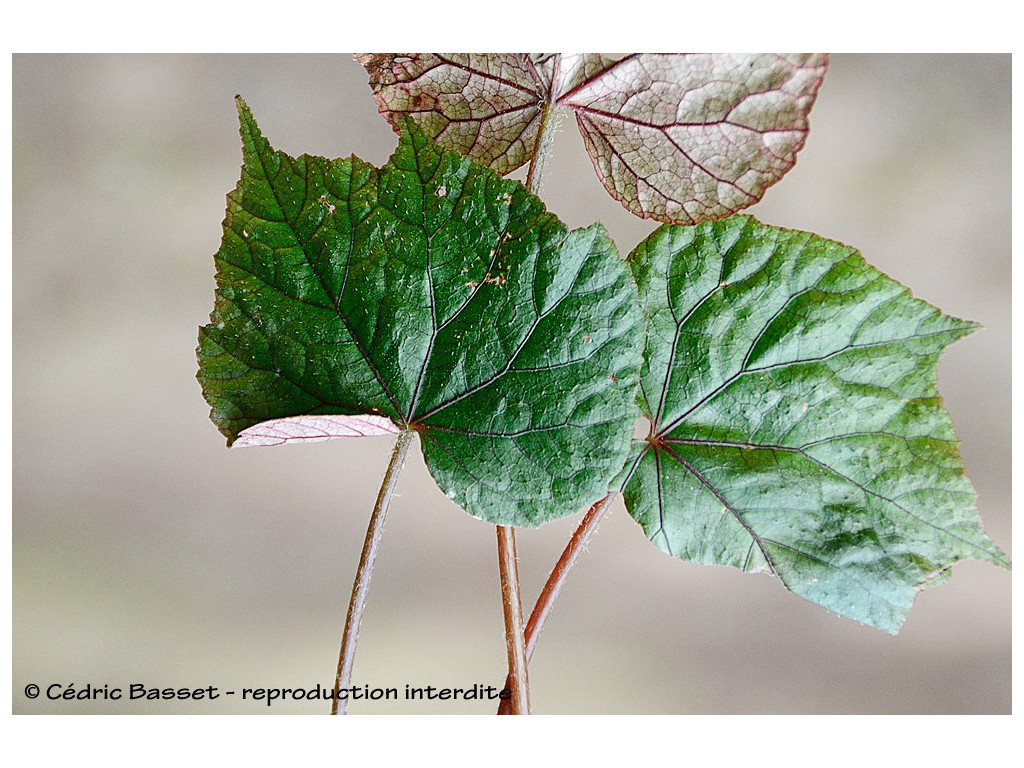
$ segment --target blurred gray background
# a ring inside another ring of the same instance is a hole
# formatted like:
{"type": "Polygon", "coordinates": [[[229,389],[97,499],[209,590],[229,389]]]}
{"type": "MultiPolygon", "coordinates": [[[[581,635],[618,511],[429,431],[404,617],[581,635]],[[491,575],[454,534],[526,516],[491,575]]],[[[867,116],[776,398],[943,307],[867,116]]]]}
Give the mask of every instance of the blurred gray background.
{"type": "MultiPolygon", "coordinates": [[[[342,622],[370,508],[390,450],[388,438],[228,452],[195,382],[195,335],[213,307],[214,264],[226,199],[239,176],[240,150],[233,94],[245,96],[267,137],[281,150],[385,162],[397,140],[375,109],[363,69],[348,56],[15,55],[13,59],[13,419],[13,708],[15,712],[325,713],[324,702],[266,705],[224,698],[212,703],[52,702],[23,696],[27,683],[245,687],[332,685],[342,622]]],[[[531,666],[532,701],[536,713],[1010,713],[1011,574],[976,562],[960,563],[949,583],[921,594],[901,634],[893,639],[793,597],[769,577],[682,563],[656,551],[618,503],[606,519],[556,605],[531,666]]],[[[854,245],[872,263],[948,313],[982,322],[986,329],[952,347],[940,368],[940,386],[954,421],[985,526],[996,544],[1010,552],[1010,73],[1010,56],[835,56],[811,117],[812,132],[795,169],[749,211],[768,223],[812,231],[854,245]]],[[[434,487],[417,452],[401,477],[379,557],[356,660],[355,682],[378,686],[499,684],[504,677],[505,657],[493,527],[469,518],[434,487]]],[[[654,229],[608,198],[590,166],[572,118],[566,116],[546,167],[542,197],[572,227],[603,221],[624,254],[654,229]]],[[[579,515],[518,535],[527,611],[578,520],[579,515]]],[[[488,703],[354,703],[353,713],[490,713],[488,703]]]]}

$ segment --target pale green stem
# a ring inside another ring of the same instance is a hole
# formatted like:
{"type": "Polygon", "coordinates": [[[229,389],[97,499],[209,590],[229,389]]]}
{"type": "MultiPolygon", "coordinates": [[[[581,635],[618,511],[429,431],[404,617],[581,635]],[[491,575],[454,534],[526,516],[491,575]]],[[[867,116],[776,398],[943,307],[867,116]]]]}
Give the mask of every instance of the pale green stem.
{"type": "Polygon", "coordinates": [[[547,96],[542,110],[539,129],[534,151],[529,166],[526,186],[532,194],[539,195],[540,183],[545,159],[553,137],[556,124],[555,84],[558,80],[560,65],[560,55],[557,55],[553,67],[552,83],[549,84],[547,96]]]}

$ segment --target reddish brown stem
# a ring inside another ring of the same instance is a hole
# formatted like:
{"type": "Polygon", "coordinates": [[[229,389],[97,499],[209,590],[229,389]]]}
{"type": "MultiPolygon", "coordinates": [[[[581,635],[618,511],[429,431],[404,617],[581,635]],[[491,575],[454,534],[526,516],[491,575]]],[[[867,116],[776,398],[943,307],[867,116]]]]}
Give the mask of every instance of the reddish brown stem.
{"type": "Polygon", "coordinates": [[[497,526],[499,565],[509,671],[508,687],[511,691],[511,699],[507,700],[510,706],[509,714],[530,714],[528,671],[523,629],[523,619],[519,580],[514,527],[497,526]]]}
{"type": "MultiPolygon", "coordinates": [[[[552,571],[535,605],[526,628],[525,637],[525,651],[527,664],[532,656],[539,634],[570,571],[597,527],[616,492],[612,492],[591,507],[582,520],[552,571]]],[[[499,715],[510,714],[510,702],[503,699],[498,710],[499,715]]],[[[506,679],[505,688],[510,687],[512,682],[510,677],[506,679]]]]}
{"type": "MultiPolygon", "coordinates": [[[[528,678],[528,654],[523,633],[523,624],[514,527],[497,526],[499,563],[508,655],[508,674],[505,687],[512,691],[512,699],[502,701],[503,710],[499,714],[530,714],[528,678]]],[[[554,129],[555,117],[554,89],[557,78],[560,56],[554,65],[552,81],[548,89],[548,96],[542,111],[541,123],[527,175],[527,187],[532,194],[538,194],[544,159],[554,129]]]]}

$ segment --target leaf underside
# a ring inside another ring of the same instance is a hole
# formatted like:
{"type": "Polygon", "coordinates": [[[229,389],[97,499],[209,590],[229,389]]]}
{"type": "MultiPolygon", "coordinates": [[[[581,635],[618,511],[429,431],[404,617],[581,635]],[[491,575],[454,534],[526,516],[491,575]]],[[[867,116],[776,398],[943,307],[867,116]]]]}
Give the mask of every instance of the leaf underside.
{"type": "Polygon", "coordinates": [[[597,54],[577,54],[564,63],[570,72],[591,67],[597,74],[577,84],[571,78],[557,101],[573,110],[596,171],[609,193],[636,215],[672,223],[692,224],[725,217],[759,201],[766,190],[792,168],[809,130],[807,118],[828,65],[825,54],[633,54],[609,66],[597,54]],[[575,57],[595,59],[577,65],[575,57]]]}
{"type": "Polygon", "coordinates": [[[400,430],[391,419],[380,415],[357,414],[353,415],[301,415],[264,421],[240,431],[231,447],[253,447],[270,446],[298,442],[316,442],[345,437],[364,437],[399,434],[400,430]]]}
{"type": "Polygon", "coordinates": [[[295,158],[272,149],[239,98],[244,165],[238,187],[230,194],[217,266],[217,293],[210,324],[199,330],[199,378],[214,421],[232,444],[272,444],[410,429],[418,431],[426,463],[441,489],[474,516],[499,524],[534,525],[575,512],[604,495],[629,449],[643,330],[630,273],[601,226],[571,232],[523,187],[437,146],[410,123],[402,129],[398,150],[380,170],[353,157],[334,161],[305,155],[295,158]]]}
{"type": "Polygon", "coordinates": [[[461,153],[504,176],[529,161],[534,151],[547,89],[544,79],[527,54],[386,54],[357,54],[356,59],[366,70],[379,110],[398,131],[405,116],[411,117],[424,132],[444,147],[461,153]]]}
{"type": "Polygon", "coordinates": [[[854,620],[895,633],[903,622],[918,590],[941,580],[958,559],[973,558],[1008,567],[1009,560],[983,533],[949,419],[937,391],[935,369],[945,347],[973,330],[975,325],[946,316],[867,264],[855,250],[812,234],[769,227],[743,215],[694,227],[661,227],[629,256],[649,326],[639,401],[652,426],[648,440],[636,441],[623,491],[628,509],[657,547],[683,560],[773,573],[794,593],[854,620]]]}
{"type": "Polygon", "coordinates": [[[724,217],[753,204],[792,167],[808,133],[808,117],[829,62],[825,54],[644,54],[621,56],[574,54],[536,58],[526,54],[359,54],[356,59],[365,67],[380,111],[396,127],[406,114],[441,143],[505,175],[530,160],[535,151],[543,110],[550,101],[573,111],[597,174],[610,194],[636,215],[671,223],[691,224],[724,217]]]}

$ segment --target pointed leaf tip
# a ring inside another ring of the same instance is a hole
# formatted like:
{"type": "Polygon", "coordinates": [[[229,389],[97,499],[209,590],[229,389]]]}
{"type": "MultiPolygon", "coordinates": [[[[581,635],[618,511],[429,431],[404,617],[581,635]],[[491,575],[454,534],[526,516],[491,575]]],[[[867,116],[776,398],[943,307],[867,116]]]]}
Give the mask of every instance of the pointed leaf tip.
{"type": "Polygon", "coordinates": [[[235,99],[236,108],[242,128],[244,129],[248,128],[258,133],[259,129],[247,103],[241,96],[236,94],[235,99]]]}

